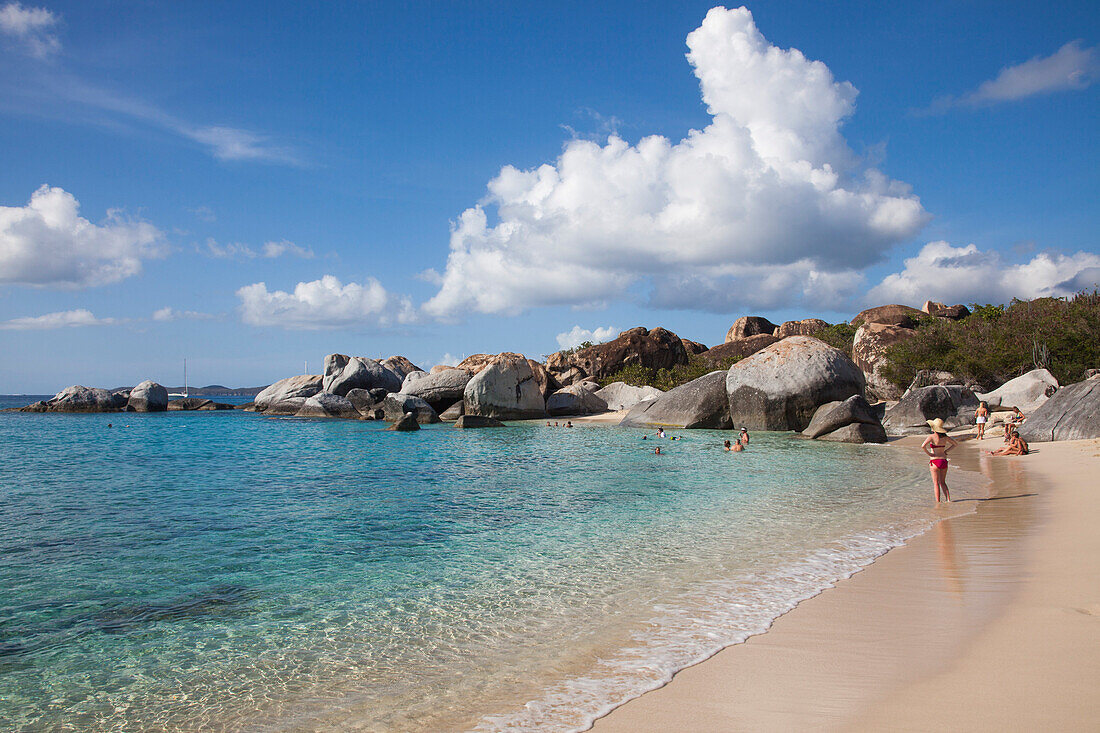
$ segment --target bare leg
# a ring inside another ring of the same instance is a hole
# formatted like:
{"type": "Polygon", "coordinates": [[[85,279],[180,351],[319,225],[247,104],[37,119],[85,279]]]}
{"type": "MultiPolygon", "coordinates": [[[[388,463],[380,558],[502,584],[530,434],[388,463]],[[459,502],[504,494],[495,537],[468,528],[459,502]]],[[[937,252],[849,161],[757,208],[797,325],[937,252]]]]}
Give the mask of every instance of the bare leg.
{"type": "Polygon", "coordinates": [[[940,503],[940,486],[938,472],[936,468],[930,465],[930,471],[933,484],[934,496],[936,503],[940,503]]]}
{"type": "Polygon", "coordinates": [[[947,467],[938,470],[939,476],[939,485],[944,501],[950,503],[951,501],[949,492],[949,488],[946,481],[947,467]]]}

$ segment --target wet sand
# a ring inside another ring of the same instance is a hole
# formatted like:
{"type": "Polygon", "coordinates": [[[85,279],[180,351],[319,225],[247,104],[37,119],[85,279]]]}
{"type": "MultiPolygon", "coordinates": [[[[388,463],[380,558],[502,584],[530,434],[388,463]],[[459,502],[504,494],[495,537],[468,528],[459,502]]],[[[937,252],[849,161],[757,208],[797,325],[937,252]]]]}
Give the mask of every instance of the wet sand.
{"type": "MultiPolygon", "coordinates": [[[[1095,730],[1100,716],[1100,530],[1100,440],[1037,444],[1032,456],[981,458],[976,441],[965,441],[952,455],[952,506],[940,509],[949,518],[850,578],[777,619],[770,630],[679,673],[668,685],[629,702],[594,723],[595,731],[882,730],[1095,730]]],[[[919,462],[920,437],[897,442],[919,462]]],[[[999,437],[981,442],[984,449],[1000,447],[999,437]]]]}

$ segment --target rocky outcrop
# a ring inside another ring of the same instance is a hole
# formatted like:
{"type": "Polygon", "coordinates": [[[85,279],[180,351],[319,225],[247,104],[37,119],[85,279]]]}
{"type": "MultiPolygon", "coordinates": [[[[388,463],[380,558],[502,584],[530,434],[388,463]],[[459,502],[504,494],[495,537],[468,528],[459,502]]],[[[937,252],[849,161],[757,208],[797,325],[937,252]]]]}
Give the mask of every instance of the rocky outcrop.
{"type": "Polygon", "coordinates": [[[823,320],[814,318],[785,322],[777,327],[775,334],[780,339],[796,335],[812,336],[815,333],[825,328],[829,327],[829,323],[823,320]]]}
{"type": "Polygon", "coordinates": [[[884,372],[889,362],[886,352],[890,347],[908,340],[916,336],[916,330],[877,323],[864,323],[855,333],[851,358],[865,375],[868,397],[885,400],[899,400],[904,391],[886,379],[884,372]]]}
{"type": "Polygon", "coordinates": [[[505,427],[504,423],[494,418],[474,415],[461,415],[455,423],[454,428],[464,429],[505,427]]]}
{"type": "Polygon", "coordinates": [[[649,329],[638,327],[623,332],[614,340],[572,352],[556,352],[547,359],[547,368],[563,384],[577,381],[575,376],[567,380],[564,376],[574,369],[601,382],[624,367],[635,365],[654,370],[663,368],[670,369],[675,366],[688,363],[688,354],[681,339],[675,334],[663,328],[649,329]]]}
{"type": "Polygon", "coordinates": [[[531,369],[544,400],[548,399],[551,395],[562,387],[562,386],[543,364],[530,359],[526,359],[531,369]]]}
{"type": "Polygon", "coordinates": [[[1027,442],[1038,442],[1100,438],[1100,380],[1089,379],[1085,381],[1062,387],[1031,414],[1019,429],[1020,436],[1027,442]]]}
{"type": "Polygon", "coordinates": [[[725,429],[732,427],[726,393],[726,371],[716,371],[677,387],[653,399],[636,404],[623,419],[620,424],[627,427],[660,426],[673,426],[686,428],[725,429]]]}
{"type": "Polygon", "coordinates": [[[927,300],[922,307],[922,311],[927,314],[937,317],[953,320],[960,320],[969,316],[971,311],[965,306],[960,304],[949,306],[942,303],[927,300]]]}
{"type": "Polygon", "coordinates": [[[873,409],[861,395],[854,395],[845,400],[827,403],[818,408],[806,429],[801,433],[806,437],[840,442],[861,443],[871,442],[878,443],[886,442],[887,435],[873,409]]]}
{"type": "Polygon", "coordinates": [[[455,368],[466,370],[472,376],[476,375],[486,368],[496,356],[492,354],[474,354],[462,360],[455,368]]]}
{"type": "Polygon", "coordinates": [[[59,392],[51,399],[35,403],[20,409],[26,412],[118,412],[123,410],[127,403],[127,397],[123,394],[113,393],[101,388],[88,388],[81,385],[73,385],[59,392]]]}
{"type": "Polygon", "coordinates": [[[440,364],[432,367],[429,371],[429,373],[433,374],[450,369],[456,368],[451,365],[446,365],[440,364]]]}
{"type": "Polygon", "coordinates": [[[714,346],[702,355],[702,359],[709,365],[717,368],[728,364],[730,359],[741,359],[751,355],[781,340],[779,337],[768,334],[760,334],[739,339],[714,346]]]}
{"type": "Polygon", "coordinates": [[[872,308],[862,311],[852,319],[851,325],[857,325],[861,323],[872,323],[896,326],[907,328],[916,328],[919,319],[925,315],[922,311],[908,306],[897,304],[891,304],[872,308]]]}
{"type": "Polygon", "coordinates": [[[300,417],[331,418],[357,418],[361,415],[351,402],[346,397],[330,393],[323,392],[305,399],[295,416],[300,417]]]}
{"type": "Polygon", "coordinates": [[[414,414],[409,413],[400,417],[395,421],[385,430],[396,431],[415,431],[420,430],[420,424],[414,414]]]}
{"type": "Polygon", "coordinates": [[[947,371],[922,369],[917,371],[906,392],[923,387],[937,385],[962,385],[976,393],[985,391],[985,387],[973,380],[959,377],[947,371]]]}
{"type": "Polygon", "coordinates": [[[681,338],[681,342],[688,355],[697,355],[705,352],[709,349],[705,344],[687,339],[681,338]]]}
{"type": "Polygon", "coordinates": [[[381,361],[381,365],[395,374],[402,380],[409,374],[415,372],[423,372],[423,370],[414,364],[404,356],[395,355],[381,361]]]}
{"type": "Polygon", "coordinates": [[[279,403],[296,400],[297,404],[291,414],[297,412],[306,399],[321,392],[323,377],[319,375],[302,375],[285,378],[267,387],[256,395],[253,403],[257,412],[268,412],[279,403]]]}
{"type": "Polygon", "coordinates": [[[600,386],[592,382],[583,381],[561,389],[553,393],[546,402],[546,410],[551,416],[580,415],[585,415],[605,412],[609,409],[607,403],[596,394],[600,386]]]}
{"type": "Polygon", "coordinates": [[[620,382],[615,382],[596,391],[595,395],[604,401],[608,410],[617,411],[631,408],[640,402],[656,398],[664,394],[661,390],[650,386],[639,387],[620,382]]]}
{"type": "Polygon", "coordinates": [[[408,375],[402,387],[401,393],[419,397],[424,400],[438,412],[443,412],[457,402],[462,401],[465,390],[471,379],[470,373],[462,369],[453,368],[425,375],[419,372],[408,375]]]}
{"type": "Polygon", "coordinates": [[[563,386],[568,386],[580,381],[588,379],[587,375],[578,367],[572,366],[563,371],[557,372],[551,372],[559,384],[563,386]]]}
{"type": "Polygon", "coordinates": [[[170,400],[167,405],[167,410],[172,411],[207,411],[230,410],[237,409],[236,405],[225,403],[219,403],[209,399],[203,398],[180,398],[175,400],[170,400]]]}
{"type": "Polygon", "coordinates": [[[806,336],[792,336],[768,347],[734,364],[728,371],[726,382],[731,417],[734,423],[745,426],[752,430],[802,430],[807,427],[818,407],[829,402],[844,400],[853,395],[863,395],[865,386],[863,374],[847,355],[815,338],[806,336]]]}
{"type": "Polygon", "coordinates": [[[763,335],[774,335],[777,326],[765,318],[757,316],[744,316],[737,319],[727,332],[724,342],[728,343],[754,336],[763,335]]]}
{"type": "Polygon", "coordinates": [[[383,388],[376,388],[371,390],[359,389],[350,390],[346,396],[363,418],[367,419],[383,419],[382,403],[389,393],[383,388]]]}
{"type": "Polygon", "coordinates": [[[936,385],[908,391],[898,403],[886,411],[883,425],[889,435],[899,436],[931,433],[926,421],[942,417],[946,428],[951,429],[974,422],[974,412],[978,406],[978,400],[972,391],[960,385],[936,385]]]}
{"type": "Polygon", "coordinates": [[[440,418],[436,411],[422,398],[406,394],[394,393],[386,396],[380,403],[384,421],[396,421],[406,414],[412,414],[420,424],[431,424],[440,422],[440,418]]]}
{"type": "Polygon", "coordinates": [[[126,409],[135,412],[158,412],[167,410],[168,404],[168,392],[166,388],[159,384],[150,380],[144,380],[130,391],[126,409]]]}
{"type": "Polygon", "coordinates": [[[503,419],[522,419],[546,417],[545,404],[534,374],[526,358],[519,354],[503,353],[496,357],[467,383],[463,394],[464,414],[503,419]]]}
{"type": "Polygon", "coordinates": [[[1060,388],[1057,380],[1047,369],[1035,369],[1005,383],[993,391],[976,395],[980,401],[984,401],[991,410],[1017,407],[1027,415],[1034,411],[1047,401],[1060,388]]]}
{"type": "Polygon", "coordinates": [[[331,354],[325,357],[325,372],[322,384],[322,392],[344,396],[352,389],[365,389],[382,388],[389,392],[399,392],[403,380],[376,360],[363,357],[351,357],[341,354],[331,354]]]}

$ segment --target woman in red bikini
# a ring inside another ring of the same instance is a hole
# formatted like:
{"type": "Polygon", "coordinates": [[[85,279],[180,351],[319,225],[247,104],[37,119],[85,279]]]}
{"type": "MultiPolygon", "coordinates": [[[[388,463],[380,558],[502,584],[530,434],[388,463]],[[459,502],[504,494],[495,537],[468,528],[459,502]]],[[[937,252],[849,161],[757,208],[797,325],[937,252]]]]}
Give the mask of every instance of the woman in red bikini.
{"type": "Polygon", "coordinates": [[[935,492],[935,499],[938,504],[941,500],[941,494],[945,502],[951,501],[946,478],[948,466],[947,452],[958,444],[947,433],[943,426],[943,418],[938,418],[927,421],[933,432],[924,442],[921,447],[930,458],[929,464],[935,492]]]}

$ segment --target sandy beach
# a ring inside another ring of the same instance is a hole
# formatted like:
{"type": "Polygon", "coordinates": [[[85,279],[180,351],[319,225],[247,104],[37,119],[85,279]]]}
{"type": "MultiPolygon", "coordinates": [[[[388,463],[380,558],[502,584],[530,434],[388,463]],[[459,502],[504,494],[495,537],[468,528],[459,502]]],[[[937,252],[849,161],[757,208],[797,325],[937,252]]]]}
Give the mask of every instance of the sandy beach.
{"type": "MultiPolygon", "coordinates": [[[[679,673],[668,685],[627,703],[594,723],[595,731],[868,730],[1094,730],[1100,714],[1100,534],[1094,530],[1100,518],[1100,440],[1037,444],[1029,457],[981,457],[977,442],[970,440],[953,453],[952,506],[941,509],[948,518],[865,569],[779,618],[770,630],[679,673]]],[[[919,460],[919,437],[896,442],[919,460]]],[[[999,438],[984,440],[982,448],[999,448],[999,438]]]]}

